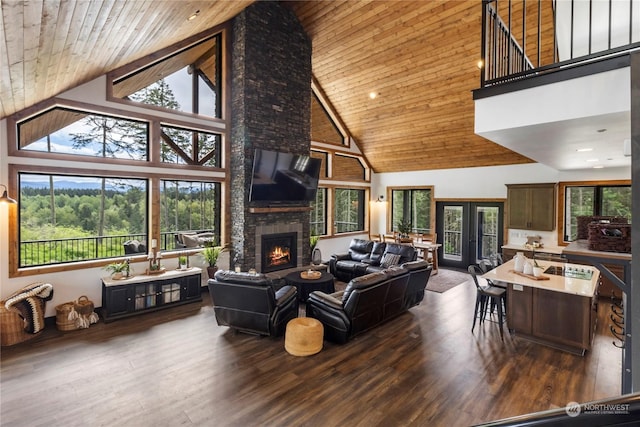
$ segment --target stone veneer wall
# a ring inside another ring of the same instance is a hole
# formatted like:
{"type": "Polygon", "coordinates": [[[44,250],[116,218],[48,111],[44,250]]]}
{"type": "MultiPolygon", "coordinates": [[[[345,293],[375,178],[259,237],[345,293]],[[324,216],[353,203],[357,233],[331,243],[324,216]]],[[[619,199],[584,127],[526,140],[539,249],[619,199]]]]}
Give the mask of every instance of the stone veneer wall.
{"type": "Polygon", "coordinates": [[[310,259],[309,240],[309,212],[250,213],[249,196],[254,150],[258,148],[300,154],[309,154],[310,148],[311,58],[311,42],[292,10],[278,2],[257,2],[247,8],[234,19],[232,35],[231,135],[230,188],[231,212],[231,264],[240,263],[244,271],[256,267],[260,261],[256,259],[256,240],[262,230],[287,226],[300,227],[298,254],[299,262],[307,263],[310,259]]]}

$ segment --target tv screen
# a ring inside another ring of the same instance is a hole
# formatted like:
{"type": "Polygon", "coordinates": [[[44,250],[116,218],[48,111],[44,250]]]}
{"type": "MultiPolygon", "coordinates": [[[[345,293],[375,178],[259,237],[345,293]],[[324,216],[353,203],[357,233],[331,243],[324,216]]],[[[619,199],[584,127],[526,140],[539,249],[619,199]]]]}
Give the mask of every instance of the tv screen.
{"type": "Polygon", "coordinates": [[[290,153],[256,149],[254,158],[252,178],[249,201],[289,202],[310,201],[315,200],[318,184],[320,170],[322,161],[307,155],[298,155],[290,153]]]}

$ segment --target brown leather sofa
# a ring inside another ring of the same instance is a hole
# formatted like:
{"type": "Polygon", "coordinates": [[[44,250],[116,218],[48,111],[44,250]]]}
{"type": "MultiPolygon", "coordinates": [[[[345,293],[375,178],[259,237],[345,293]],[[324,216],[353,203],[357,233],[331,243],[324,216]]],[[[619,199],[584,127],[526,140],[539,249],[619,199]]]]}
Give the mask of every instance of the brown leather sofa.
{"type": "Polygon", "coordinates": [[[273,282],[263,274],[253,274],[223,270],[218,270],[215,274],[214,279],[209,279],[208,286],[213,303],[215,316],[218,325],[227,326],[243,332],[271,336],[281,336],[284,332],[288,321],[298,316],[298,301],[296,288],[292,286],[284,286],[276,291],[273,282]]]}
{"type": "Polygon", "coordinates": [[[407,245],[394,243],[378,242],[362,239],[352,239],[347,253],[343,253],[333,254],[329,261],[329,270],[332,275],[339,280],[347,282],[352,279],[363,275],[381,271],[393,265],[400,265],[417,259],[417,251],[411,245],[407,245]],[[394,260],[393,264],[384,264],[387,259],[387,255],[398,255],[394,260]]]}
{"type": "Polygon", "coordinates": [[[343,344],[353,337],[405,312],[409,308],[418,304],[424,296],[424,291],[432,268],[426,261],[415,261],[408,263],[406,267],[400,266],[391,267],[387,269],[357,277],[351,280],[344,291],[328,294],[318,291],[312,292],[306,304],[306,316],[318,319],[324,326],[324,335],[327,340],[343,344]]]}

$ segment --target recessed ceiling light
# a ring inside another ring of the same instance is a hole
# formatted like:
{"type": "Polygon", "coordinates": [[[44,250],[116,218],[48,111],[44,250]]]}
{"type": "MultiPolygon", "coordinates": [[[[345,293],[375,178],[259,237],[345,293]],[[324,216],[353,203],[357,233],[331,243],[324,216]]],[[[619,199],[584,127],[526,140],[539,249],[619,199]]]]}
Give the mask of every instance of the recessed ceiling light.
{"type": "Polygon", "coordinates": [[[599,159],[595,158],[591,158],[593,159],[587,159],[586,162],[598,162],[599,159]]]}
{"type": "Polygon", "coordinates": [[[588,152],[593,151],[593,148],[580,148],[575,151],[579,152],[588,152]]]}
{"type": "Polygon", "coordinates": [[[375,99],[379,94],[375,92],[370,92],[369,95],[370,99],[375,99]]]}
{"type": "Polygon", "coordinates": [[[597,165],[593,166],[594,169],[598,169],[603,168],[605,167],[602,165],[597,165]]]}
{"type": "Polygon", "coordinates": [[[484,64],[483,60],[478,60],[476,65],[477,65],[478,68],[481,69],[483,68],[484,64]]]}
{"type": "Polygon", "coordinates": [[[192,21],[193,20],[199,15],[200,11],[198,10],[197,10],[187,18],[188,21],[192,21]]]}

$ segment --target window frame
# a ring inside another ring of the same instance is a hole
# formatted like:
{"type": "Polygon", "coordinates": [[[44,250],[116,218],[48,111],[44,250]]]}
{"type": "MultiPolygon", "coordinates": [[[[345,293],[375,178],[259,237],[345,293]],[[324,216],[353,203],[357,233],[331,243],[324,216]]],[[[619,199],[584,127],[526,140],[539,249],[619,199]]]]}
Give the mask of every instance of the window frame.
{"type": "MultiPolygon", "coordinates": [[[[429,225],[430,233],[417,233],[420,234],[435,235],[435,210],[436,206],[434,194],[434,186],[389,186],[387,189],[387,200],[389,201],[388,206],[386,222],[387,228],[387,233],[394,233],[396,226],[393,222],[393,191],[409,191],[413,192],[414,190],[421,191],[427,190],[431,192],[430,199],[429,225]]],[[[404,212],[402,217],[407,217],[410,213],[404,212]]],[[[416,234],[413,230],[415,230],[412,223],[412,231],[411,234],[416,234]]],[[[411,201],[414,197],[410,197],[411,201]]]]}
{"type": "Polygon", "coordinates": [[[349,186],[336,186],[332,192],[333,197],[332,216],[332,231],[334,236],[342,236],[351,233],[366,233],[368,229],[368,195],[369,191],[365,188],[349,186]],[[361,196],[359,201],[361,206],[358,210],[358,222],[362,221],[361,229],[338,232],[337,225],[337,218],[336,211],[338,204],[336,194],[338,190],[345,190],[358,192],[361,196]]]}
{"type": "Polygon", "coordinates": [[[559,182],[558,187],[557,202],[558,212],[556,228],[558,246],[567,246],[574,241],[565,240],[566,232],[565,216],[566,210],[566,191],[567,187],[598,187],[602,188],[607,187],[612,187],[631,186],[631,180],[605,180],[601,181],[575,181],[559,182]]]}

